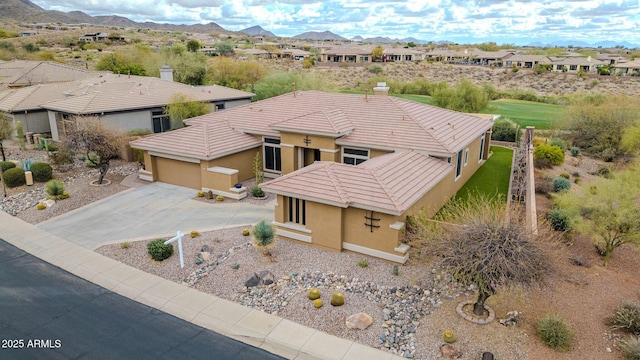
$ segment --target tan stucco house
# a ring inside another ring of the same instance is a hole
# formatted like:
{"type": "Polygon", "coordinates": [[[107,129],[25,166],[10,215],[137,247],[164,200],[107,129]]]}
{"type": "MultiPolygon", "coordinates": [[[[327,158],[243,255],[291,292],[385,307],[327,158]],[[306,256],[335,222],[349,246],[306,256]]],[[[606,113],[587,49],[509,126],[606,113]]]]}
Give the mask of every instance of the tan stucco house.
{"type": "MultiPolygon", "coordinates": [[[[262,186],[265,191],[277,194],[274,223],[278,236],[332,251],[350,250],[402,263],[408,259],[408,245],[402,243],[402,232],[408,215],[416,214],[422,207],[430,217],[464,184],[487,159],[492,121],[474,116],[384,95],[360,95],[329,93],[314,91],[295,92],[188,120],[186,128],[146,137],[131,143],[132,147],[144,150],[145,167],[140,177],[152,181],[162,181],[237,198],[245,196],[245,188],[237,189],[234,184],[253,178],[252,163],[256,153],[261,154],[266,181],[262,186]]],[[[383,94],[389,89],[381,85],[376,91],[383,94]]]]}

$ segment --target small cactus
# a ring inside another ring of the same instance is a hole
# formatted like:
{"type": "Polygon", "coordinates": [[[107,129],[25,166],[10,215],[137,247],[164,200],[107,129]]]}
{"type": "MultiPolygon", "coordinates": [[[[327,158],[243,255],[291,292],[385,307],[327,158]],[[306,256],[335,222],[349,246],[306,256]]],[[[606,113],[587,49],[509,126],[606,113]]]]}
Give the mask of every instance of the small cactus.
{"type": "MultiPolygon", "coordinates": [[[[26,149],[25,146],[25,138],[24,133],[23,126],[21,121],[17,121],[16,124],[16,129],[19,145],[20,150],[24,151],[26,149]]],[[[28,169],[24,169],[27,170],[28,172],[28,169]]]]}
{"type": "Polygon", "coordinates": [[[210,199],[209,200],[213,199],[214,196],[212,190],[209,190],[205,195],[206,199],[210,199]]]}
{"type": "Polygon", "coordinates": [[[308,294],[308,298],[311,300],[315,300],[320,298],[321,296],[320,292],[317,288],[313,288],[309,290],[308,294]]]}
{"type": "Polygon", "coordinates": [[[445,330],[442,336],[445,343],[452,343],[456,341],[456,337],[454,332],[451,330],[445,330]]]}
{"type": "Polygon", "coordinates": [[[250,234],[250,230],[246,228],[245,227],[242,231],[242,235],[245,236],[249,236],[250,234]]]}
{"type": "Polygon", "coordinates": [[[219,202],[221,202],[225,200],[224,196],[222,195],[217,195],[216,197],[216,201],[219,202]]]}
{"type": "Polygon", "coordinates": [[[204,197],[205,195],[206,194],[202,191],[198,191],[197,193],[197,197],[204,197]]]}
{"type": "Polygon", "coordinates": [[[198,231],[194,230],[190,232],[190,236],[191,238],[195,238],[199,236],[201,234],[198,231]]]}
{"type": "Polygon", "coordinates": [[[45,204],[41,202],[40,202],[36,205],[36,209],[39,210],[44,210],[46,208],[46,204],[45,204]]]}
{"type": "Polygon", "coordinates": [[[315,299],[313,302],[314,307],[317,308],[321,308],[323,305],[323,301],[320,299],[315,299]]]}
{"type": "Polygon", "coordinates": [[[392,272],[394,276],[398,276],[399,272],[398,265],[394,265],[393,267],[393,271],[392,272]]]}
{"type": "Polygon", "coordinates": [[[331,301],[331,305],[336,306],[340,306],[344,305],[345,299],[343,294],[339,292],[335,292],[332,294],[331,301]]]}

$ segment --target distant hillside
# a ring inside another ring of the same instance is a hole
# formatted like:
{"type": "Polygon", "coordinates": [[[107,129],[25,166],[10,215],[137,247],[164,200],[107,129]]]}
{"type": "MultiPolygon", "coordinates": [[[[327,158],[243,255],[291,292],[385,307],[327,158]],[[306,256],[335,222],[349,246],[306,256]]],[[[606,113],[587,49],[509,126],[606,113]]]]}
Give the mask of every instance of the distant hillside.
{"type": "Polygon", "coordinates": [[[33,3],[28,0],[0,0],[0,21],[5,20],[26,22],[47,23],[54,23],[58,22],[72,24],[86,23],[90,24],[123,27],[127,27],[157,29],[163,29],[175,31],[198,32],[204,33],[211,32],[221,32],[226,30],[217,24],[213,22],[206,24],[183,25],[163,24],[149,22],[139,23],[124,17],[115,15],[99,16],[92,16],[80,11],[65,12],[46,10],[33,3]]]}
{"type": "Polygon", "coordinates": [[[277,37],[276,35],[271,32],[264,29],[260,26],[253,26],[251,27],[250,27],[240,31],[242,33],[252,36],[277,37]]]}
{"type": "Polygon", "coordinates": [[[309,31],[311,32],[306,32],[292,37],[292,39],[304,40],[325,41],[347,41],[348,39],[341,36],[335,34],[330,31],[319,32],[309,31]]]}

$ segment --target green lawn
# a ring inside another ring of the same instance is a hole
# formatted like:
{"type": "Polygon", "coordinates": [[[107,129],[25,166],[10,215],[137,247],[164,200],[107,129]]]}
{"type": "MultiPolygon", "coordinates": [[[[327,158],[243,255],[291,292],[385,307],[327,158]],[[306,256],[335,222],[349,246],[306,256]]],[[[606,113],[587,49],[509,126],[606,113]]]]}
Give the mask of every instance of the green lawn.
{"type": "MultiPolygon", "coordinates": [[[[504,118],[508,118],[518,124],[522,127],[531,126],[541,130],[555,128],[561,120],[565,106],[526,101],[506,99],[500,99],[502,100],[490,101],[489,104],[481,113],[488,114],[499,114],[504,118]]],[[[429,105],[433,105],[431,96],[404,94],[391,94],[391,96],[414,101],[429,105]]],[[[342,91],[342,93],[362,93],[354,91],[342,91]]]]}
{"type": "Polygon", "coordinates": [[[550,129],[556,127],[562,118],[562,113],[565,108],[564,106],[517,100],[504,100],[491,101],[487,107],[480,113],[493,114],[500,114],[504,118],[508,118],[523,127],[530,126],[535,126],[536,129],[550,129]]]}
{"type": "Polygon", "coordinates": [[[457,192],[456,197],[462,200],[466,199],[472,194],[476,194],[492,198],[500,196],[502,201],[506,201],[507,199],[511,169],[513,150],[493,145],[490,149],[493,153],[490,157],[463,187],[457,192]]]}

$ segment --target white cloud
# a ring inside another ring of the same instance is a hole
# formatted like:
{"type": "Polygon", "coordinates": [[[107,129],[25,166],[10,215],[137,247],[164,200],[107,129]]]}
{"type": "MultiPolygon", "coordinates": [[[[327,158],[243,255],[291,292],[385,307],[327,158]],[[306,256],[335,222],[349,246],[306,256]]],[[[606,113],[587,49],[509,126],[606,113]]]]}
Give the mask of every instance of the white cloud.
{"type": "Polygon", "coordinates": [[[329,30],[346,37],[358,35],[367,36],[384,36],[399,38],[411,36],[425,40],[486,41],[550,41],[568,39],[582,39],[593,42],[604,40],[621,40],[640,44],[640,33],[634,30],[640,28],[640,4],[638,0],[539,0],[426,0],[330,0],[326,1],[314,0],[32,0],[38,5],[46,9],[65,11],[81,10],[91,15],[121,15],[136,21],[152,20],[158,22],[181,23],[203,23],[212,21],[230,30],[240,30],[245,27],[258,25],[279,35],[290,36],[311,30],[318,31],[329,30]]]}

